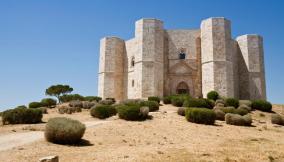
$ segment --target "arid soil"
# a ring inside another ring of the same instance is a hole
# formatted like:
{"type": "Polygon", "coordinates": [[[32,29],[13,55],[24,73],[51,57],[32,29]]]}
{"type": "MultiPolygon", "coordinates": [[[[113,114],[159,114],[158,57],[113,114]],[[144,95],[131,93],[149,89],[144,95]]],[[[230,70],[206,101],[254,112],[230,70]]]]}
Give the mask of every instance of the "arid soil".
{"type": "MultiPolygon", "coordinates": [[[[88,127],[83,138],[84,140],[80,145],[74,146],[67,146],[49,143],[42,139],[6,150],[0,152],[0,162],[29,162],[38,161],[41,157],[53,155],[58,155],[61,162],[66,162],[113,161],[198,161],[218,161],[232,162],[236,161],[241,162],[284,161],[284,126],[271,125],[270,118],[271,113],[265,113],[257,111],[252,112],[253,120],[253,127],[244,127],[228,125],[223,121],[217,121],[214,126],[210,126],[191,123],[186,121],[184,117],[180,116],[176,113],[177,108],[170,105],[160,106],[160,111],[150,113],[154,119],[140,122],[132,122],[122,120],[115,116],[103,121],[109,121],[93,127],[88,127]]],[[[15,133],[44,130],[44,123],[33,125],[18,125],[0,126],[0,137],[15,133]]],[[[49,114],[44,115],[45,122],[50,118],[58,116],[64,116],[79,120],[88,123],[101,120],[90,117],[88,110],[70,115],[60,115],[54,110],[49,110],[49,114]]],[[[273,111],[284,114],[284,107],[280,105],[274,105],[273,111]]]]}

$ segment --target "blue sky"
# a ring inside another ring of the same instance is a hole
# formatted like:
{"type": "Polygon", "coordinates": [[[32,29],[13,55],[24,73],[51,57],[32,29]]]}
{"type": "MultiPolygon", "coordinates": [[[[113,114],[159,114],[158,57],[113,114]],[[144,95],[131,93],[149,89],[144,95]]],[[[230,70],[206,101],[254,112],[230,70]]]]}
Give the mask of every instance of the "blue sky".
{"type": "Polygon", "coordinates": [[[153,17],[163,20],[166,29],[187,28],[199,28],[201,20],[210,17],[224,16],[232,21],[232,35],[235,39],[237,35],[256,33],[262,35],[264,39],[267,91],[268,99],[274,103],[284,103],[284,78],[283,74],[284,46],[284,2],[276,0],[240,0],[236,1],[220,0],[154,0],[143,0],[138,1],[132,0],[39,0],[0,0],[0,110],[28,103],[32,101],[37,101],[45,97],[45,89],[52,84],[69,84],[75,89],[74,93],[79,93],[83,95],[97,95],[97,80],[99,49],[99,39],[105,36],[114,35],[126,39],[133,37],[135,21],[143,17],[153,17]]]}

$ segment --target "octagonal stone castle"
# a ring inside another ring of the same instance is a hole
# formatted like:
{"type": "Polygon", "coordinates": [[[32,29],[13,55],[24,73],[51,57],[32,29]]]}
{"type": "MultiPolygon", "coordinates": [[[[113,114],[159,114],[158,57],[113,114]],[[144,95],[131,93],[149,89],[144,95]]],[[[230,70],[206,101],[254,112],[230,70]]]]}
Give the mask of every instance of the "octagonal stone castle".
{"type": "Polygon", "coordinates": [[[265,74],[263,50],[263,40],[261,36],[254,34],[250,34],[239,36],[234,40],[231,36],[231,22],[225,18],[221,17],[207,18],[201,22],[201,29],[186,29],[170,30],[164,29],[162,21],[150,18],[138,20],[135,24],[135,37],[129,40],[124,40],[117,37],[106,37],[100,40],[100,51],[98,95],[104,98],[114,98],[117,100],[143,98],[150,96],[165,96],[173,94],[187,93],[194,97],[205,97],[208,92],[215,89],[221,95],[225,97],[232,97],[242,99],[266,99],[266,91],[265,74]]]}

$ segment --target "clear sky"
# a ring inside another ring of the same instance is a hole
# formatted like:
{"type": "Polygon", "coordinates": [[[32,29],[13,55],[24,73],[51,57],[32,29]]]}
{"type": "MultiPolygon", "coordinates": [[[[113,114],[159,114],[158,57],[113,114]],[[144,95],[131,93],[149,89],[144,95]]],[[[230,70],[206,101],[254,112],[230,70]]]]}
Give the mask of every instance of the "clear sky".
{"type": "Polygon", "coordinates": [[[134,22],[142,17],[163,19],[166,29],[174,29],[199,28],[201,20],[210,17],[226,17],[232,21],[232,34],[234,38],[239,35],[256,33],[262,35],[264,40],[267,91],[268,99],[274,103],[284,103],[284,62],[284,2],[279,0],[193,0],[119,0],[15,0],[0,0],[0,110],[28,103],[32,101],[37,101],[45,97],[45,89],[52,84],[69,84],[75,89],[74,93],[85,95],[97,95],[99,44],[100,38],[112,35],[127,39],[134,36],[134,22]]]}

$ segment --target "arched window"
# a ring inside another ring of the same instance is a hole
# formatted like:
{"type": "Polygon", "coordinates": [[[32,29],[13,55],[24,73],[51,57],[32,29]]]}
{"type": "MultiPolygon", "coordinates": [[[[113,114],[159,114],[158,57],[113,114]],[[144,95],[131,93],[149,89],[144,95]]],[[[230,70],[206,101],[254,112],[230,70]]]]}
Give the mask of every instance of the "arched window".
{"type": "Polygon", "coordinates": [[[182,48],[181,47],[179,55],[179,59],[185,59],[186,53],[185,55],[185,50],[186,49],[182,48]]]}
{"type": "Polygon", "coordinates": [[[133,56],[131,59],[131,67],[134,67],[135,63],[135,58],[133,56]]]}

